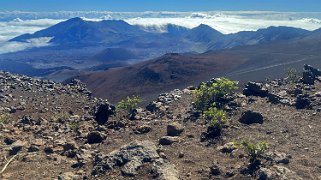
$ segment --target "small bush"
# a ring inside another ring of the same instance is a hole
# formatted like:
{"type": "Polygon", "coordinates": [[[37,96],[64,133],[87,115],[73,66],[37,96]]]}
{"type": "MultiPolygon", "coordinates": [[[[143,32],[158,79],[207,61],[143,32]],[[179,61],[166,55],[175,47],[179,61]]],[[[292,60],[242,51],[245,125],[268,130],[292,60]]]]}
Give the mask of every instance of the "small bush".
{"type": "Polygon", "coordinates": [[[57,114],[56,113],[53,117],[53,120],[56,121],[63,122],[69,119],[71,116],[69,113],[62,112],[57,114]]]}
{"type": "Polygon", "coordinates": [[[248,154],[250,158],[250,161],[253,162],[257,161],[257,159],[261,157],[268,149],[268,143],[265,142],[253,143],[246,140],[243,140],[241,143],[242,146],[244,147],[248,154]]]}
{"type": "Polygon", "coordinates": [[[222,127],[226,122],[226,113],[222,110],[219,109],[215,107],[212,107],[205,111],[204,114],[205,119],[209,120],[210,122],[209,126],[214,127],[220,129],[222,129],[222,127]]]}
{"type": "Polygon", "coordinates": [[[9,115],[7,114],[3,114],[1,115],[0,116],[0,124],[7,124],[8,122],[9,115]]]}
{"type": "Polygon", "coordinates": [[[287,76],[290,81],[290,82],[294,83],[298,81],[300,77],[298,71],[297,70],[293,68],[289,68],[287,72],[287,76]]]}
{"type": "Polygon", "coordinates": [[[209,126],[207,127],[207,131],[204,135],[205,138],[214,138],[220,136],[223,126],[226,122],[226,115],[224,111],[217,108],[213,105],[213,106],[208,109],[208,110],[204,112],[204,118],[209,121],[209,126]]]}
{"type": "Polygon", "coordinates": [[[123,110],[129,112],[127,113],[131,113],[134,109],[138,108],[138,104],[141,103],[141,99],[137,96],[130,96],[132,97],[127,97],[127,98],[122,100],[117,104],[116,109],[119,110],[123,110]]]}
{"type": "Polygon", "coordinates": [[[78,121],[74,121],[76,122],[71,122],[69,125],[72,131],[73,130],[75,132],[79,130],[81,125],[82,124],[78,121]]]}
{"type": "Polygon", "coordinates": [[[238,83],[237,81],[233,81],[226,78],[218,78],[212,83],[202,83],[199,88],[197,88],[195,92],[196,94],[196,98],[195,107],[203,112],[209,108],[210,108],[213,103],[219,104],[217,105],[220,106],[220,100],[226,96],[231,94],[237,89],[238,89],[237,85],[238,83]]]}

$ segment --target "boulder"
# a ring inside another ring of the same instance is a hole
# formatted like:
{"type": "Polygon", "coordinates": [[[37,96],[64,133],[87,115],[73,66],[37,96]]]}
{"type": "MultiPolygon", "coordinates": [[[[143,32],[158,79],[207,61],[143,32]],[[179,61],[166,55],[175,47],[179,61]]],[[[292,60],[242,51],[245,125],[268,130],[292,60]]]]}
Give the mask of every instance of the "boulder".
{"type": "Polygon", "coordinates": [[[304,94],[300,94],[296,97],[295,106],[298,109],[310,108],[311,104],[311,99],[310,101],[309,95],[306,94],[302,95],[304,94]]]}
{"type": "Polygon", "coordinates": [[[87,138],[87,143],[90,144],[102,143],[102,142],[105,138],[105,136],[101,133],[97,131],[93,131],[93,132],[88,133],[87,138]]]}
{"type": "Polygon", "coordinates": [[[267,159],[276,163],[281,164],[288,164],[290,161],[291,156],[284,153],[276,152],[267,152],[266,155],[267,159]]]}
{"type": "Polygon", "coordinates": [[[162,105],[162,103],[160,102],[156,102],[154,101],[152,102],[146,106],[146,109],[151,112],[155,112],[159,110],[162,105]]]}
{"type": "Polygon", "coordinates": [[[310,72],[303,72],[302,78],[302,82],[305,84],[313,85],[315,80],[315,76],[310,72]]]}
{"type": "Polygon", "coordinates": [[[179,123],[178,122],[174,122],[168,125],[167,126],[167,135],[170,136],[178,136],[184,131],[184,127],[179,123]]]}
{"type": "Polygon", "coordinates": [[[318,76],[321,76],[321,71],[318,69],[312,67],[312,66],[305,64],[304,67],[303,75],[302,77],[302,81],[304,84],[313,85],[318,76]]]}
{"type": "Polygon", "coordinates": [[[295,172],[283,166],[274,165],[274,166],[267,168],[261,168],[258,173],[259,175],[259,179],[262,180],[271,180],[276,179],[285,180],[289,179],[294,180],[302,180],[302,178],[298,176],[295,172]]]}
{"type": "Polygon", "coordinates": [[[95,120],[96,120],[98,124],[102,125],[106,123],[108,120],[110,116],[115,114],[115,106],[111,105],[106,101],[104,101],[100,102],[96,107],[95,114],[95,120]]]}
{"type": "Polygon", "coordinates": [[[268,95],[268,90],[265,88],[264,88],[262,83],[250,82],[248,82],[248,83],[243,90],[243,94],[247,96],[252,96],[267,97],[268,95]]]}
{"type": "Polygon", "coordinates": [[[262,124],[264,119],[261,113],[249,110],[244,112],[243,111],[241,118],[239,120],[241,123],[246,124],[250,124],[257,123],[262,124]]]}
{"type": "Polygon", "coordinates": [[[164,145],[170,145],[176,142],[179,142],[179,138],[177,137],[168,136],[164,136],[159,139],[159,144],[164,145]]]}
{"type": "Polygon", "coordinates": [[[103,155],[99,154],[94,158],[94,161],[92,175],[103,174],[110,170],[114,169],[117,170],[121,170],[121,174],[124,176],[128,176],[134,178],[138,174],[138,170],[147,166],[151,166],[156,172],[159,175],[160,179],[171,180],[178,180],[178,173],[174,165],[171,164],[160,156],[158,153],[158,149],[154,143],[149,141],[133,141],[132,143],[125,145],[119,149],[112,152],[107,155],[103,155]]]}

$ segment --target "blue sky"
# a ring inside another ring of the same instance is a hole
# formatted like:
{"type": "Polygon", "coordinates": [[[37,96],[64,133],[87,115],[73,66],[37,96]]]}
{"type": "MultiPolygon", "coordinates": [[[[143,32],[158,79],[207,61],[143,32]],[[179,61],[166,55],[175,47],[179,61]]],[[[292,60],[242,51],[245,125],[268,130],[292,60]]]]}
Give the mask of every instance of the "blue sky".
{"type": "Polygon", "coordinates": [[[55,11],[66,10],[70,11],[79,10],[84,11],[88,10],[111,11],[184,11],[200,11],[223,10],[258,10],[281,11],[290,11],[321,12],[321,0],[0,0],[0,11],[11,11],[15,10],[28,11],[55,11]]]}

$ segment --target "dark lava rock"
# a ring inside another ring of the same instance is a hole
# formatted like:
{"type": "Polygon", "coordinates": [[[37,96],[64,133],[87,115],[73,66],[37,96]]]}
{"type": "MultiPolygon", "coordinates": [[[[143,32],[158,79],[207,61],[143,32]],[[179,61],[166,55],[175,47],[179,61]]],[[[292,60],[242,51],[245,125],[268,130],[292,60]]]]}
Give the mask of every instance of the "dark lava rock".
{"type": "Polygon", "coordinates": [[[151,112],[154,112],[159,110],[162,105],[162,103],[160,102],[156,102],[154,101],[152,102],[146,106],[146,109],[151,112]]]}
{"type": "Polygon", "coordinates": [[[305,64],[304,66],[304,70],[302,80],[303,83],[306,84],[313,85],[315,80],[316,80],[316,77],[321,76],[321,71],[318,69],[312,67],[312,66],[305,64]]]}
{"type": "Polygon", "coordinates": [[[4,143],[7,145],[10,145],[15,142],[15,140],[9,137],[7,137],[4,139],[4,143]]]}
{"type": "Polygon", "coordinates": [[[303,95],[301,94],[297,96],[295,105],[297,109],[301,109],[308,108],[311,106],[311,100],[310,100],[308,95],[303,95]]]}
{"type": "Polygon", "coordinates": [[[22,149],[25,145],[25,143],[19,140],[15,141],[11,146],[9,151],[9,155],[15,155],[22,150],[22,149]]]}
{"type": "Polygon", "coordinates": [[[28,149],[28,152],[36,152],[40,150],[40,148],[39,147],[35,145],[31,145],[28,149]]]}
{"type": "Polygon", "coordinates": [[[207,129],[207,131],[202,133],[201,136],[201,141],[204,141],[208,139],[212,139],[220,136],[221,134],[221,129],[213,126],[208,126],[207,129]]]}
{"type": "Polygon", "coordinates": [[[178,122],[174,122],[170,124],[167,126],[167,135],[170,136],[178,136],[184,131],[184,127],[180,124],[178,122]]]}
{"type": "Polygon", "coordinates": [[[221,174],[221,169],[218,163],[216,162],[214,162],[212,166],[210,168],[210,175],[213,176],[217,176],[221,174]]]}
{"type": "Polygon", "coordinates": [[[313,85],[315,80],[315,76],[310,72],[303,72],[302,81],[305,85],[306,84],[313,85]]]}
{"type": "Polygon", "coordinates": [[[30,126],[32,119],[31,118],[27,116],[23,116],[23,118],[18,122],[24,124],[29,124],[30,126]]]}
{"type": "Polygon", "coordinates": [[[246,124],[250,124],[257,123],[261,124],[263,123],[263,119],[264,119],[261,113],[249,110],[244,112],[243,111],[241,118],[239,120],[241,123],[246,124]]]}
{"type": "Polygon", "coordinates": [[[93,131],[95,132],[90,132],[87,136],[87,143],[91,144],[100,143],[105,139],[104,135],[101,135],[103,134],[97,131],[93,131]]]}
{"type": "Polygon", "coordinates": [[[98,124],[102,125],[106,123],[107,122],[109,117],[114,114],[115,114],[115,106],[111,105],[106,101],[102,101],[104,102],[100,102],[96,108],[95,116],[95,120],[96,120],[98,124]]]}
{"type": "Polygon", "coordinates": [[[178,137],[164,136],[165,137],[161,137],[159,140],[159,144],[164,145],[170,145],[174,143],[179,141],[178,137]]]}
{"type": "Polygon", "coordinates": [[[150,126],[146,125],[144,125],[136,127],[136,129],[134,129],[134,133],[137,134],[142,134],[150,132],[152,128],[150,126]]]}
{"type": "Polygon", "coordinates": [[[247,96],[257,96],[264,97],[268,96],[268,90],[264,88],[262,83],[250,82],[248,82],[248,83],[244,89],[243,90],[243,94],[247,96]]]}

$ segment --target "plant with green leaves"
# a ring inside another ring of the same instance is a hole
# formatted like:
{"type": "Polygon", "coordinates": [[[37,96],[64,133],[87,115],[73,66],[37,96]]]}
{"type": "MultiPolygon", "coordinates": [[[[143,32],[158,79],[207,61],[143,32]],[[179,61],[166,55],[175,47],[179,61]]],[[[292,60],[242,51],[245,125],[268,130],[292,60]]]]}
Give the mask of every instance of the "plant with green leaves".
{"type": "Polygon", "coordinates": [[[257,159],[261,157],[268,149],[268,143],[266,142],[262,142],[254,143],[250,142],[247,140],[243,140],[241,143],[242,146],[244,147],[248,154],[250,158],[250,162],[253,163],[257,161],[257,159]]]}
{"type": "Polygon", "coordinates": [[[141,103],[141,99],[137,96],[133,96],[129,97],[128,95],[128,97],[122,100],[117,104],[116,109],[119,110],[123,110],[129,112],[127,113],[131,113],[134,109],[138,108],[139,103],[141,103]]]}
{"type": "Polygon", "coordinates": [[[68,113],[64,112],[60,112],[60,113],[54,115],[53,118],[54,121],[64,122],[68,120],[69,118],[70,120],[71,115],[68,113]]]}
{"type": "Polygon", "coordinates": [[[195,92],[196,96],[195,107],[203,112],[209,108],[210,108],[213,103],[216,103],[219,107],[221,104],[220,100],[226,96],[231,95],[234,91],[238,89],[237,85],[238,83],[237,81],[233,81],[226,78],[216,78],[214,82],[210,83],[203,83],[197,88],[195,92]]]}
{"type": "Polygon", "coordinates": [[[226,122],[227,121],[226,114],[223,110],[216,108],[214,104],[213,106],[208,109],[208,110],[204,112],[204,115],[205,119],[209,120],[209,126],[216,128],[220,130],[221,130],[223,126],[226,122]]]}
{"type": "Polygon", "coordinates": [[[3,114],[1,115],[0,116],[0,124],[7,124],[8,122],[9,115],[7,114],[3,114]]]}
{"type": "Polygon", "coordinates": [[[294,68],[289,68],[287,71],[287,76],[290,81],[290,82],[294,83],[298,82],[299,79],[299,75],[298,71],[294,68]]]}
{"type": "Polygon", "coordinates": [[[73,130],[75,132],[76,132],[80,129],[81,125],[82,124],[78,121],[73,121],[75,122],[70,122],[69,125],[72,131],[73,130]]]}

